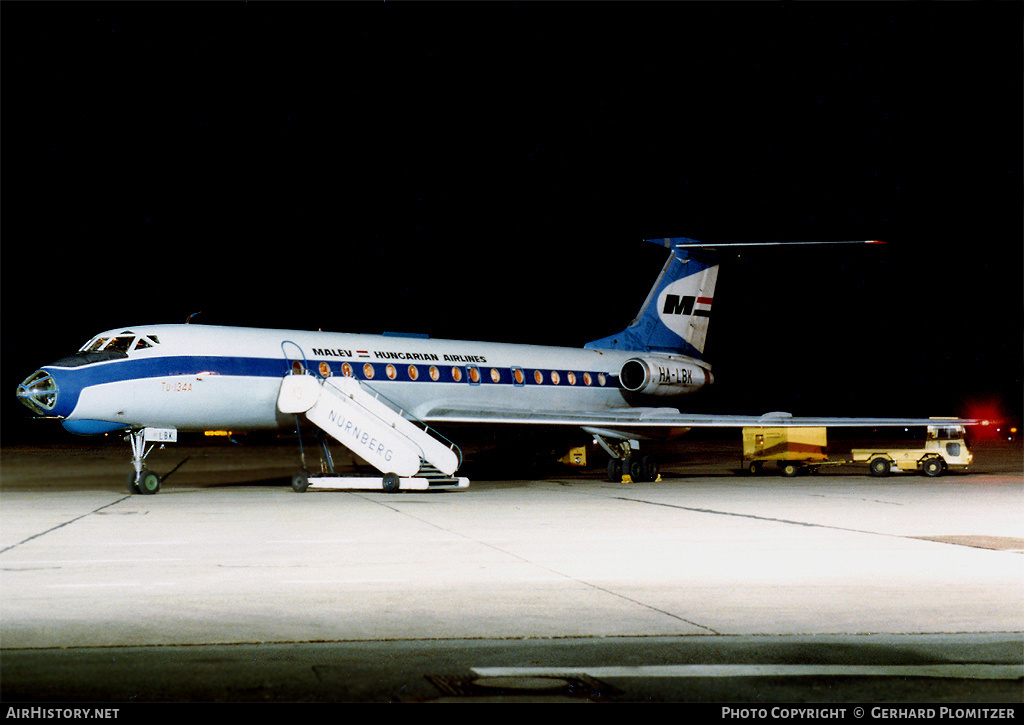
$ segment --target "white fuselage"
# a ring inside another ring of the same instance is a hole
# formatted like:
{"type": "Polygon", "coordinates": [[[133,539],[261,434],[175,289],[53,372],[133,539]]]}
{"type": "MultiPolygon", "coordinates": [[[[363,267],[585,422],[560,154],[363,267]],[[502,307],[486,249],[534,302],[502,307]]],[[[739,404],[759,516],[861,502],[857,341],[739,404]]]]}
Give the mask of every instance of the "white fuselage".
{"type": "MultiPolygon", "coordinates": [[[[405,337],[191,325],[152,325],[113,330],[97,336],[94,340],[134,335],[139,343],[126,342],[126,354],[115,359],[43,367],[56,383],[56,400],[50,413],[64,418],[70,430],[76,421],[94,421],[129,427],[163,427],[186,431],[225,429],[237,431],[294,427],[294,417],[279,412],[276,403],[283,376],[299,367],[321,377],[350,375],[403,408],[414,417],[427,419],[432,408],[451,406],[528,411],[596,411],[629,406],[618,376],[624,362],[638,355],[634,352],[405,337]]],[[[704,384],[701,377],[693,389],[704,384]]]]}

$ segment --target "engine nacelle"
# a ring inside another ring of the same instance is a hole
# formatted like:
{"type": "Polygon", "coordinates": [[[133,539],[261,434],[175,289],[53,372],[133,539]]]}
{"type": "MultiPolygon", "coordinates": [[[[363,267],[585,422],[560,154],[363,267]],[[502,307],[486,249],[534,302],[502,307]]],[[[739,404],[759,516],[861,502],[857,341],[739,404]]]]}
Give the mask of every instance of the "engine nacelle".
{"type": "Polygon", "coordinates": [[[645,394],[666,396],[692,393],[713,382],[711,371],[694,363],[667,357],[663,358],[632,358],[623,363],[619,376],[620,383],[627,391],[645,394]]]}

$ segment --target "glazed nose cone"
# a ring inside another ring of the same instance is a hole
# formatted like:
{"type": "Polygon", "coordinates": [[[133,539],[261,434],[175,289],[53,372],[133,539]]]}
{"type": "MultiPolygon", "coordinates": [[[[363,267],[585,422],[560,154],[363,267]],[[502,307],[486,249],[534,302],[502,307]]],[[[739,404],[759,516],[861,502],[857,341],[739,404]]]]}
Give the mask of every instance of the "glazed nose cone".
{"type": "Polygon", "coordinates": [[[58,394],[58,387],[52,376],[44,370],[38,370],[18,386],[17,395],[20,401],[34,413],[41,416],[51,415],[56,406],[58,394]]]}

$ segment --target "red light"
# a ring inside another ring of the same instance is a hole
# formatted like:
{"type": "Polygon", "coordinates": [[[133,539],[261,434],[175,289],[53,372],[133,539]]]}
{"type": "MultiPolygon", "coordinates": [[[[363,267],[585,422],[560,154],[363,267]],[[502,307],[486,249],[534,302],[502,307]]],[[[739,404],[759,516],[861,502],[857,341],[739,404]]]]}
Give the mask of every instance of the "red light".
{"type": "Polygon", "coordinates": [[[1002,405],[997,401],[989,399],[971,401],[966,405],[967,418],[977,420],[981,423],[968,433],[977,439],[995,439],[999,434],[998,428],[1003,420],[1002,405]]]}

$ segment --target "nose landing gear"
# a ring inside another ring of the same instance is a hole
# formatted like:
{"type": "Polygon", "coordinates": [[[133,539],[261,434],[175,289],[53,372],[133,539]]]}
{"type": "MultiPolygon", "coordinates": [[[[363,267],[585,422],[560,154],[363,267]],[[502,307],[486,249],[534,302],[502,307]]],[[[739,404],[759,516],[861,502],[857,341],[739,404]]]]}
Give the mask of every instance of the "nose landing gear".
{"type": "Polygon", "coordinates": [[[134,470],[128,477],[129,492],[150,495],[157,493],[160,489],[161,479],[156,473],[144,467],[144,461],[153,448],[153,444],[146,449],[147,438],[146,433],[147,429],[131,430],[126,437],[131,447],[133,458],[132,462],[134,470]]]}
{"type": "Polygon", "coordinates": [[[152,495],[158,493],[164,481],[187,461],[187,457],[165,475],[161,476],[144,466],[145,459],[152,450],[156,442],[177,442],[177,430],[170,429],[142,428],[129,431],[125,439],[131,445],[133,470],[128,477],[128,484],[129,492],[147,495],[152,495]],[[147,450],[146,446],[148,442],[154,442],[147,450]]]}

